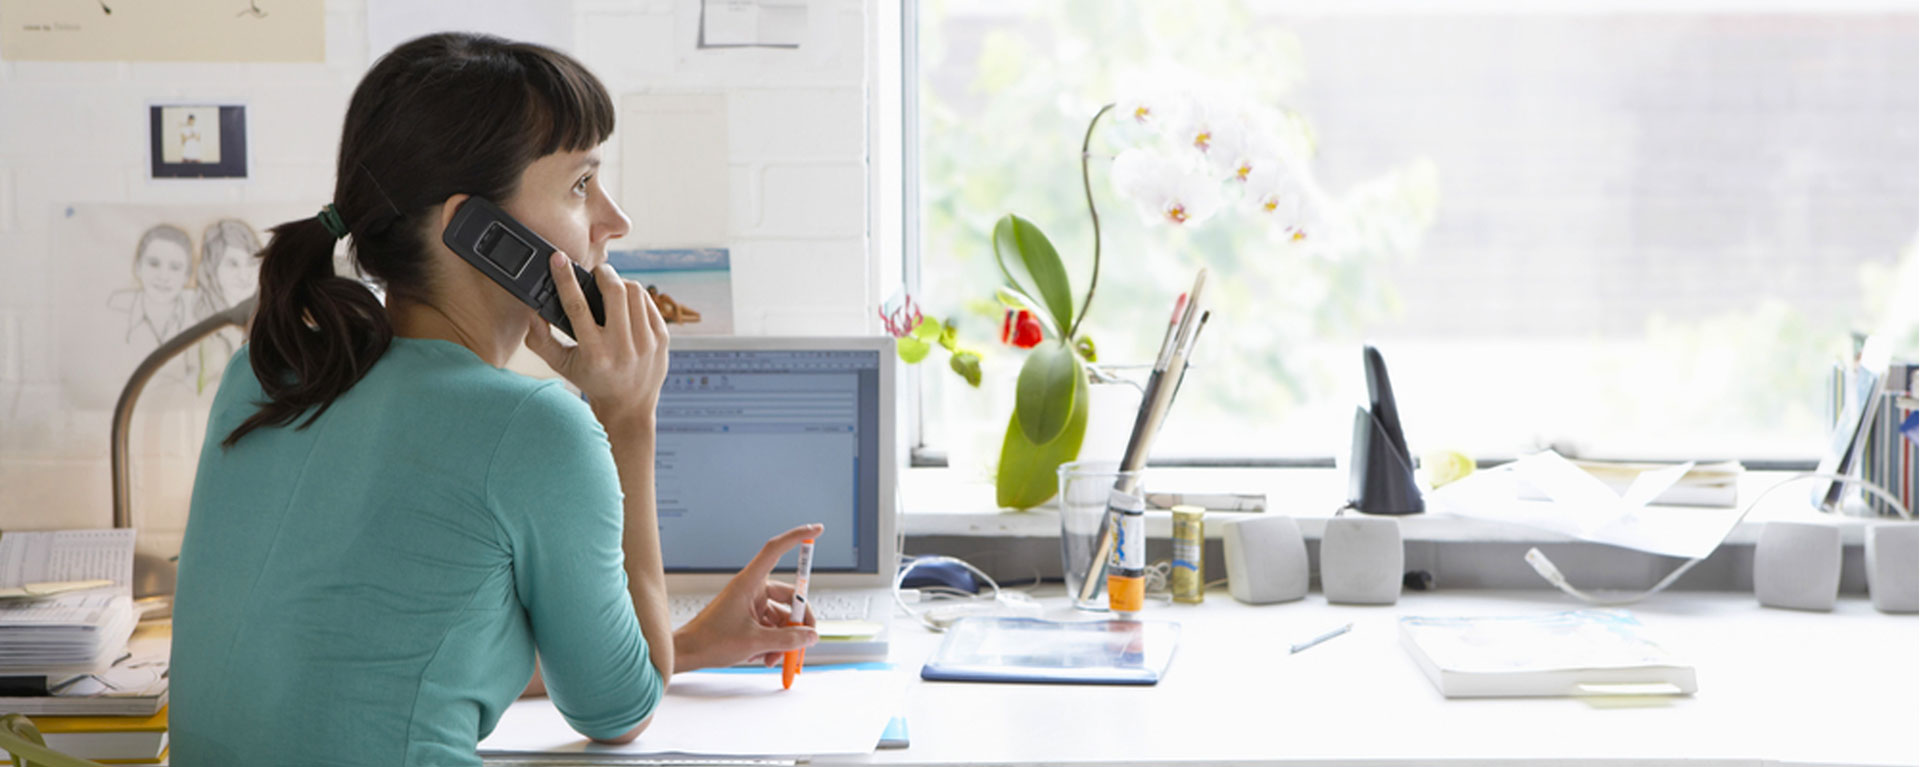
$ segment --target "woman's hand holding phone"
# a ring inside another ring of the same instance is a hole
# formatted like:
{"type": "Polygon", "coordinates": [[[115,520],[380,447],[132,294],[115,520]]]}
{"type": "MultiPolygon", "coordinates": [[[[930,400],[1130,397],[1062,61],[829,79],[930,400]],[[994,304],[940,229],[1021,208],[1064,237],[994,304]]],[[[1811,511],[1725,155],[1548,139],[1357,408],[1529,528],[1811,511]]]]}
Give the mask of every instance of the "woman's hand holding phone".
{"type": "Polygon", "coordinates": [[[563,307],[577,334],[577,343],[570,343],[553,334],[548,323],[536,316],[526,335],[526,345],[562,376],[582,390],[603,424],[609,428],[634,418],[644,418],[650,425],[668,366],[669,336],[665,321],[641,284],[621,279],[605,262],[595,269],[595,277],[605,309],[606,324],[595,324],[583,291],[564,253],[555,251],[548,265],[563,307]]]}

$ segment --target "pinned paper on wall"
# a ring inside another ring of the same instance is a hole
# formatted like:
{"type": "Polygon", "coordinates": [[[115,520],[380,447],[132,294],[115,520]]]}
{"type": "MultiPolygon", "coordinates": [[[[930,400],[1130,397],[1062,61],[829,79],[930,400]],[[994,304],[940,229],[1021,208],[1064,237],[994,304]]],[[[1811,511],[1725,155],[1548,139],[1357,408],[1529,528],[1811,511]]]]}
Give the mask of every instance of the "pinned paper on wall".
{"type": "Polygon", "coordinates": [[[172,61],[225,62],[317,62],[325,60],[324,4],[322,0],[169,0],[162,2],[127,0],[0,0],[0,58],[16,61],[172,61]]]}
{"type": "Polygon", "coordinates": [[[489,0],[482,2],[467,0],[381,0],[366,4],[367,55],[370,62],[403,43],[427,34],[446,31],[476,32],[496,35],[516,41],[538,43],[570,54],[573,48],[573,4],[568,0],[489,0]]]}
{"type": "Polygon", "coordinates": [[[699,48],[747,47],[799,48],[807,32],[808,14],[807,0],[702,0],[699,48]]]}
{"type": "MultiPolygon", "coordinates": [[[[53,303],[53,324],[59,334],[58,375],[68,400],[77,409],[111,409],[133,369],[165,339],[253,294],[258,286],[258,251],[265,244],[268,228],[312,213],[289,205],[174,206],[112,205],[72,205],[56,211],[49,230],[53,282],[60,299],[53,303]]],[[[237,328],[218,332],[165,366],[149,384],[141,402],[144,407],[209,403],[227,363],[244,340],[237,328]]]]}
{"type": "Polygon", "coordinates": [[[724,93],[628,94],[621,99],[619,120],[621,162],[620,202],[633,223],[630,231],[617,245],[630,248],[724,247],[729,244],[730,183],[727,97],[724,93]]]}

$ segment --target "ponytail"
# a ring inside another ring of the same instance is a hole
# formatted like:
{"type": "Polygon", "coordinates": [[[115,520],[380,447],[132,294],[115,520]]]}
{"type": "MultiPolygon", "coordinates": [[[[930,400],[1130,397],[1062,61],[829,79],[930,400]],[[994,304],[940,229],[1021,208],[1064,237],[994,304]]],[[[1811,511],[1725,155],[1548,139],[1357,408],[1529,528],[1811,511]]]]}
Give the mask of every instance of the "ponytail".
{"type": "Polygon", "coordinates": [[[272,236],[263,253],[259,285],[259,303],[250,333],[249,352],[251,367],[269,400],[221,442],[227,448],[258,427],[290,425],[311,408],[312,412],[296,429],[310,425],[338,398],[363,378],[388,347],[394,332],[382,305],[369,289],[357,281],[335,275],[332,256],[336,239],[319,217],[284,223],[272,229],[272,236]]]}

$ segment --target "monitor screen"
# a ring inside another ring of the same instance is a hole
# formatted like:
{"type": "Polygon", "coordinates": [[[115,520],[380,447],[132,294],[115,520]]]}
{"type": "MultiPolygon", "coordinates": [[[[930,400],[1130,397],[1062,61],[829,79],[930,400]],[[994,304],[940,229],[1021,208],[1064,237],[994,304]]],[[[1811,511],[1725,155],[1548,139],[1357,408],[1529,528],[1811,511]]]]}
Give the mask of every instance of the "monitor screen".
{"type": "MultiPolygon", "coordinates": [[[[881,352],[874,350],[735,349],[711,350],[674,348],[657,412],[656,488],[662,550],[667,572],[727,574],[744,566],[770,537],[798,525],[819,521],[829,529],[816,544],[813,563],[815,573],[879,571],[880,456],[881,352]]],[[[790,568],[794,557],[790,551],[781,564],[790,568]]]]}

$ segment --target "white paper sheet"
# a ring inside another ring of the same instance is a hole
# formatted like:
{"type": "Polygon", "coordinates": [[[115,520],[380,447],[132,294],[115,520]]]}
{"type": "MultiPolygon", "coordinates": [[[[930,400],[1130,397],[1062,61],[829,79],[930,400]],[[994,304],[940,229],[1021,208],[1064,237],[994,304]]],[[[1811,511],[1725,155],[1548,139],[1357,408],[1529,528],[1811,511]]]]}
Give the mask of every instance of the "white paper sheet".
{"type": "Polygon", "coordinates": [[[727,93],[718,91],[683,93],[629,93],[621,98],[619,122],[621,152],[621,204],[632,219],[631,230],[618,242],[621,250],[643,248],[728,247],[731,204],[727,93]]]}
{"type": "Polygon", "coordinates": [[[532,42],[574,54],[574,14],[572,0],[488,0],[484,3],[465,0],[380,0],[366,4],[367,52],[369,63],[403,43],[423,35],[445,31],[463,31],[493,34],[517,41],[532,42]]]}
{"type": "Polygon", "coordinates": [[[325,3],[320,0],[176,0],[153,2],[114,0],[84,3],[70,0],[0,0],[0,58],[16,61],[155,61],[320,62],[325,60],[325,3]]]}
{"type": "Polygon", "coordinates": [[[700,47],[762,47],[797,48],[802,45],[808,26],[808,0],[702,0],[700,47]]]}
{"type": "Polygon", "coordinates": [[[675,676],[650,726],[633,742],[619,747],[592,743],[571,729],[548,698],[526,699],[512,704],[491,735],[478,745],[481,754],[681,754],[751,756],[855,754],[873,752],[889,720],[904,711],[905,691],[915,678],[910,672],[898,670],[814,669],[803,672],[790,689],[782,690],[778,668],[766,673],[743,671],[693,672],[675,676]]]}
{"type": "MultiPolygon", "coordinates": [[[[131,372],[163,341],[212,314],[230,308],[257,290],[258,260],[250,256],[268,241],[270,226],[313,216],[318,204],[236,203],[216,205],[73,204],[52,210],[45,256],[51,264],[47,292],[59,298],[51,304],[46,317],[58,344],[55,370],[28,370],[29,376],[57,375],[68,410],[110,413],[131,372]]],[[[182,411],[203,426],[221,374],[243,339],[237,328],[227,328],[160,367],[141,395],[135,424],[159,423],[153,414],[182,411]]],[[[149,425],[135,428],[131,448],[136,461],[160,448],[177,452],[176,433],[149,425]]],[[[144,531],[170,507],[169,499],[143,496],[138,505],[144,531]]],[[[108,430],[98,430],[98,451],[107,450],[108,430]]],[[[178,515],[184,525],[185,494],[181,494],[178,515]]],[[[189,443],[197,455],[200,437],[192,436],[189,443]]]]}
{"type": "Polygon", "coordinates": [[[0,534],[0,587],[13,587],[36,583],[103,579],[113,581],[120,591],[130,593],[136,531],[132,529],[107,529],[33,532],[13,532],[0,534]]]}
{"type": "Polygon", "coordinates": [[[1662,555],[1692,558],[1704,557],[1711,553],[1739,521],[1741,512],[1736,508],[1673,507],[1647,508],[1648,502],[1678,481],[1693,464],[1643,473],[1622,496],[1552,451],[1546,451],[1445,486],[1429,496],[1431,509],[1457,516],[1547,530],[1583,540],[1611,544],[1662,555]],[[1554,500],[1546,501],[1517,500],[1515,483],[1523,478],[1554,500]]]}

